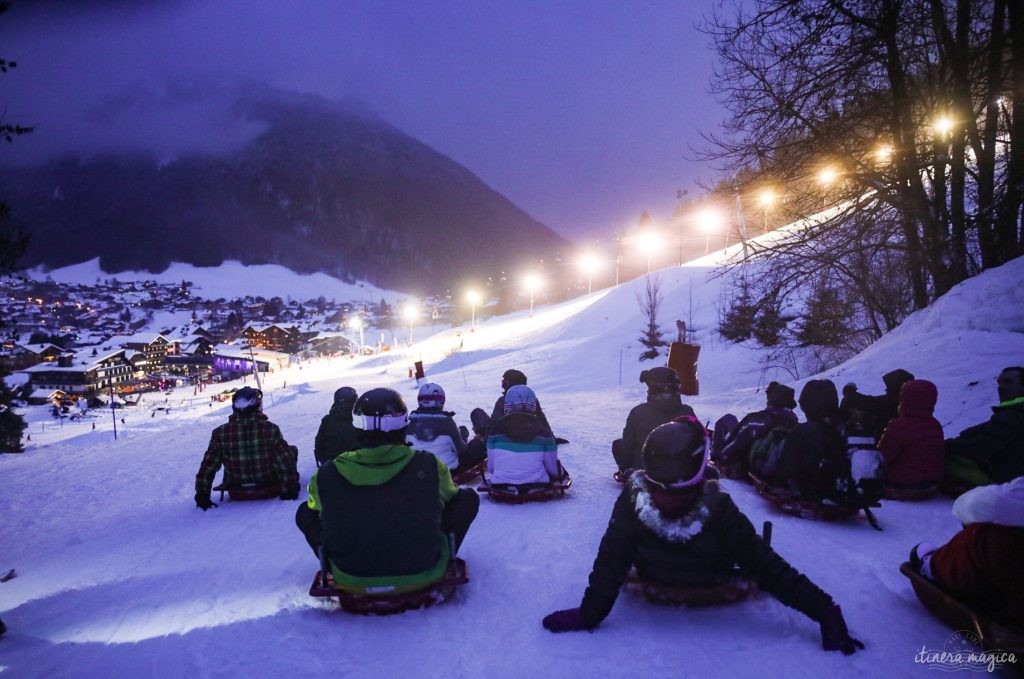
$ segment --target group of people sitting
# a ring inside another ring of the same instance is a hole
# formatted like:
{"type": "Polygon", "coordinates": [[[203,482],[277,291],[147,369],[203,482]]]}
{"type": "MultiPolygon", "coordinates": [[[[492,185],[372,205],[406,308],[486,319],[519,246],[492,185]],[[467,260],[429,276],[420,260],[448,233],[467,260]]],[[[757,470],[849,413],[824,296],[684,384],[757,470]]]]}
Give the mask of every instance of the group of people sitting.
{"type": "MultiPolygon", "coordinates": [[[[999,378],[1000,402],[990,422],[967,430],[958,438],[943,442],[941,427],[932,415],[938,394],[934,385],[900,370],[886,375],[886,396],[864,396],[848,384],[841,405],[833,383],[814,379],[801,390],[799,404],[808,421],[798,424],[794,389],[774,382],[768,386],[766,410],[717,424],[713,446],[690,407],[682,402],[675,370],[658,368],[642,372],[649,398],[630,412],[621,439],[612,443],[622,485],[580,606],[547,615],[543,626],[555,632],[594,628],[607,616],[631,567],[643,579],[679,586],[709,586],[742,576],[820,624],[824,649],[851,653],[864,646],[850,635],[838,604],[768,546],[717,482],[708,461],[731,473],[748,469],[765,474],[764,464],[771,461],[774,480],[820,499],[823,463],[836,451],[848,452],[848,437],[872,440],[887,462],[890,486],[937,483],[960,458],[971,460],[989,480],[1000,480],[1024,459],[1024,370],[1009,367],[999,378]],[[965,445],[964,438],[988,437],[985,444],[965,445]],[[767,449],[759,441],[780,439],[767,449]]],[[[503,392],[491,417],[478,408],[472,415],[474,438],[460,432],[445,405],[444,389],[431,383],[420,389],[419,408],[410,414],[398,392],[375,388],[360,396],[349,388],[338,389],[331,412],[323,419],[314,447],[319,469],[308,484],[309,498],[296,511],[296,523],[319,558],[329,565],[336,588],[353,592],[399,592],[423,587],[441,578],[476,516],[480,500],[474,490],[456,486],[451,474],[485,462],[490,483],[521,485],[556,482],[560,473],[556,441],[524,374],[513,370],[503,375],[503,392]]],[[[917,547],[911,560],[937,581],[951,577],[966,592],[976,592],[987,577],[989,600],[996,591],[1011,611],[1021,606],[1021,588],[1006,593],[1003,586],[1019,572],[1017,561],[995,576],[982,565],[1012,547],[1022,554],[1021,483],[1019,479],[1005,487],[987,487],[962,496],[974,523],[943,548],[917,547]]],[[[216,429],[196,480],[196,504],[210,508],[209,486],[218,465],[224,463],[227,485],[240,482],[275,483],[283,500],[298,495],[294,451],[253,404],[253,390],[238,392],[230,422],[216,429]],[[229,449],[241,451],[245,462],[229,462],[229,449]]]]}

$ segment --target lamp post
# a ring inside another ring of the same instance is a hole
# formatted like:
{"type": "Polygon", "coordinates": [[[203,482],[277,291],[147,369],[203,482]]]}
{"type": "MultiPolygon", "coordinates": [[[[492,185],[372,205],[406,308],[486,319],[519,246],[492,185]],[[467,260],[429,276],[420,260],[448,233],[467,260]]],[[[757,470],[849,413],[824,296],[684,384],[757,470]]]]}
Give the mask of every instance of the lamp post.
{"type": "Polygon", "coordinates": [[[541,289],[543,282],[539,274],[532,272],[526,275],[523,280],[524,287],[529,294],[530,300],[530,317],[533,316],[535,293],[541,289]]]}
{"type": "Polygon", "coordinates": [[[710,250],[710,236],[720,231],[724,220],[720,212],[713,208],[708,207],[699,211],[696,216],[696,224],[699,231],[705,234],[706,240],[705,255],[708,255],[710,250]]]}
{"type": "Polygon", "coordinates": [[[362,318],[358,316],[354,316],[349,322],[349,327],[354,330],[358,330],[360,339],[360,353],[362,353],[362,349],[365,343],[364,340],[364,324],[362,318]]]}
{"type": "Polygon", "coordinates": [[[406,304],[403,312],[403,316],[409,323],[409,344],[413,344],[413,329],[414,323],[418,315],[418,311],[414,303],[410,302],[406,304]]]}
{"type": "Polygon", "coordinates": [[[640,252],[646,256],[647,268],[647,275],[651,274],[651,257],[662,245],[662,239],[659,234],[653,231],[644,231],[637,235],[635,241],[640,252]]]}
{"type": "Polygon", "coordinates": [[[471,305],[471,332],[475,332],[476,325],[475,316],[475,312],[476,306],[481,302],[481,295],[475,290],[471,290],[466,293],[466,297],[469,301],[471,305]]]}
{"type": "Polygon", "coordinates": [[[588,296],[592,295],[592,280],[593,274],[600,266],[601,262],[597,255],[593,253],[587,253],[580,258],[578,264],[581,270],[588,275],[588,296]]]}
{"type": "Polygon", "coordinates": [[[767,234],[768,228],[768,214],[770,206],[776,201],[776,193],[770,188],[763,188],[758,195],[758,201],[763,209],[763,232],[767,234]]]}

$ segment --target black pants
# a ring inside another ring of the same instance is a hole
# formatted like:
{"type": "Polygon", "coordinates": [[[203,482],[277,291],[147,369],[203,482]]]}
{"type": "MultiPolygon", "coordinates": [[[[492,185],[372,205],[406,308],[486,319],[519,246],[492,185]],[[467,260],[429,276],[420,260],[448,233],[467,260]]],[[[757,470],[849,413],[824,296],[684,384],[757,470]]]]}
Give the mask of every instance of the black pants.
{"type": "Polygon", "coordinates": [[[623,446],[623,442],[621,438],[613,440],[612,445],[612,454],[619,471],[625,471],[634,467],[634,464],[632,460],[626,459],[626,455],[623,446]]]}
{"type": "MultiPolygon", "coordinates": [[[[480,500],[475,490],[468,488],[461,488],[445,505],[442,515],[442,531],[453,536],[456,554],[478,512],[480,500]]],[[[318,557],[322,541],[322,530],[319,512],[309,508],[307,503],[302,502],[296,512],[295,521],[297,526],[303,534],[311,548],[318,557]]]]}
{"type": "Polygon", "coordinates": [[[485,460],[487,456],[486,443],[477,438],[473,438],[467,445],[467,453],[459,457],[459,466],[450,472],[454,475],[465,471],[485,460]]]}

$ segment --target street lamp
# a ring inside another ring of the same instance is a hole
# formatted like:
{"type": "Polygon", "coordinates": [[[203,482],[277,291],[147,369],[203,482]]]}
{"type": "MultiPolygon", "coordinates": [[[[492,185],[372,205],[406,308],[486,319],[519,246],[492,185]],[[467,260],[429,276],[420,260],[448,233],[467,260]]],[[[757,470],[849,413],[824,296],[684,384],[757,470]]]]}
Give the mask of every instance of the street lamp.
{"type": "Polygon", "coordinates": [[[770,206],[776,202],[777,197],[774,191],[770,188],[763,188],[758,195],[758,201],[763,209],[764,219],[764,226],[763,230],[766,234],[768,230],[768,214],[770,206]]]}
{"type": "Polygon", "coordinates": [[[952,130],[954,126],[954,122],[952,118],[947,115],[940,115],[934,120],[932,125],[934,132],[942,136],[948,135],[952,130]]]}
{"type": "Polygon", "coordinates": [[[475,331],[476,324],[475,317],[475,311],[476,307],[481,301],[481,294],[475,290],[468,290],[466,296],[471,305],[471,332],[475,331]]]}
{"type": "Polygon", "coordinates": [[[415,321],[418,316],[418,310],[414,303],[410,302],[404,307],[403,316],[409,323],[409,344],[413,344],[413,326],[415,321]]]}
{"type": "Polygon", "coordinates": [[[362,353],[362,348],[365,344],[364,339],[364,324],[362,318],[358,316],[355,316],[349,320],[349,327],[354,330],[358,330],[360,338],[360,353],[362,353]]]}
{"type": "Polygon", "coordinates": [[[543,281],[539,274],[533,272],[526,274],[523,280],[523,285],[530,297],[530,317],[533,317],[534,301],[535,293],[539,291],[543,285],[543,281]]]}
{"type": "Polygon", "coordinates": [[[874,156],[877,164],[884,165],[891,162],[894,154],[893,148],[891,144],[882,144],[874,149],[874,156]]]}
{"type": "Polygon", "coordinates": [[[706,244],[705,255],[709,255],[710,243],[710,236],[718,232],[722,229],[724,221],[722,214],[716,209],[708,207],[701,210],[696,214],[695,219],[696,224],[699,231],[705,234],[706,238],[706,244]]]}
{"type": "Polygon", "coordinates": [[[593,274],[601,265],[601,260],[597,255],[591,252],[581,256],[578,262],[580,268],[588,277],[588,296],[592,295],[592,280],[593,274]]]}
{"type": "Polygon", "coordinates": [[[820,184],[825,187],[829,186],[837,180],[839,175],[837,171],[832,167],[825,167],[818,171],[817,179],[820,184]]]}
{"type": "Polygon", "coordinates": [[[662,239],[660,235],[653,231],[643,231],[635,237],[635,242],[640,252],[646,256],[647,264],[647,274],[651,274],[651,256],[655,253],[662,247],[662,239]]]}

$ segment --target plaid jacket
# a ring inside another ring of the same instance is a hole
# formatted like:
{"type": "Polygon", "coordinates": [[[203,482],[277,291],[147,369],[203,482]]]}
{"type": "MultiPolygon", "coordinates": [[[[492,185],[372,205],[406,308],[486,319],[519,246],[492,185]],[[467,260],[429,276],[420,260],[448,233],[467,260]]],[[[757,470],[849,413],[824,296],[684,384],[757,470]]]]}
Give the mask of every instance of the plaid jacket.
{"type": "Polygon", "coordinates": [[[270,422],[262,412],[240,414],[236,413],[231,415],[228,422],[214,429],[209,445],[196,476],[196,494],[209,498],[214,477],[222,465],[225,469],[224,482],[229,487],[252,483],[264,486],[279,484],[281,492],[298,491],[299,477],[296,466],[297,460],[296,450],[285,441],[278,426],[270,422]]]}

